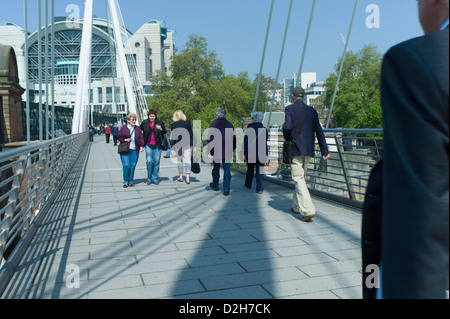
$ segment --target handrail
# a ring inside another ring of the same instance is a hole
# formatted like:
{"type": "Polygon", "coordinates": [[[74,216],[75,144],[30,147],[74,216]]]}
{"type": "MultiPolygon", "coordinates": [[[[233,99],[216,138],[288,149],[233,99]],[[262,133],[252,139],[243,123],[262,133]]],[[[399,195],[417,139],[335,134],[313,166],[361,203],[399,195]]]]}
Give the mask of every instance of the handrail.
{"type": "MultiPolygon", "coordinates": [[[[10,251],[18,239],[24,235],[30,227],[37,216],[43,212],[53,195],[57,194],[58,186],[62,184],[82,150],[88,142],[88,133],[79,133],[7,151],[0,152],[0,253],[1,269],[6,258],[11,255],[10,251]],[[8,256],[4,255],[8,249],[8,256]]],[[[358,207],[362,206],[369,176],[371,169],[379,159],[382,153],[382,145],[383,129],[324,129],[331,157],[326,162],[321,159],[320,149],[317,145],[307,173],[306,181],[311,192],[318,195],[358,207]]],[[[294,187],[290,172],[290,165],[282,163],[282,144],[284,140],[281,129],[269,129],[269,162],[265,168],[266,172],[265,179],[292,187],[294,187]]],[[[244,171],[246,163],[236,161],[233,165],[235,169],[244,171]]],[[[243,134],[237,134],[239,138],[238,145],[242,145],[243,134]]],[[[239,147],[236,153],[240,151],[239,147]]]]}
{"type": "Polygon", "coordinates": [[[44,214],[54,196],[59,190],[58,186],[62,185],[70,170],[84,147],[88,142],[88,133],[81,133],[66,136],[6,151],[0,152],[0,270],[13,252],[14,248],[27,232],[37,217],[44,214]]]}
{"type": "MultiPolygon", "coordinates": [[[[361,208],[363,203],[369,177],[371,169],[381,157],[382,151],[383,129],[324,129],[325,134],[330,154],[328,161],[323,161],[317,143],[315,149],[315,156],[311,160],[306,181],[309,189],[313,194],[346,204],[356,207],[361,208]]],[[[270,129],[268,145],[276,143],[276,149],[271,151],[269,146],[270,163],[266,164],[266,169],[272,173],[264,176],[265,180],[283,184],[290,187],[294,187],[290,170],[290,165],[282,163],[282,145],[284,141],[281,129],[270,129]]],[[[234,163],[233,167],[243,173],[247,166],[243,163],[234,163]]]]}

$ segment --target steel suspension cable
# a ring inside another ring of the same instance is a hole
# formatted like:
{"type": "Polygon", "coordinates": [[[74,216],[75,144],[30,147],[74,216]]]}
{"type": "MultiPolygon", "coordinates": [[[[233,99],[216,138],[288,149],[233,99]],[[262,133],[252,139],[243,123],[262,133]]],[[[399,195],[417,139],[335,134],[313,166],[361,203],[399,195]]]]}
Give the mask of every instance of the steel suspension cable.
{"type": "MultiPolygon", "coordinates": [[[[110,26],[110,22],[112,24],[110,20],[110,10],[108,2],[108,0],[105,0],[106,14],[107,26],[108,30],[109,42],[109,47],[111,63],[111,75],[113,82],[113,97],[112,95],[113,106],[116,110],[116,119],[118,118],[117,113],[118,115],[118,110],[116,100],[115,101],[116,95],[116,85],[115,81],[116,77],[118,77],[117,67],[117,63],[113,63],[115,62],[115,46],[114,36],[112,30],[113,26],[110,26]],[[115,73],[114,75],[114,71],[115,69],[115,73]]],[[[91,120],[93,123],[93,117],[91,114],[91,120]]],[[[126,95],[125,93],[124,96],[126,95]]]]}
{"type": "Polygon", "coordinates": [[[24,51],[25,57],[25,67],[26,73],[25,71],[26,104],[26,123],[27,141],[27,145],[30,145],[30,110],[29,75],[29,61],[28,36],[29,38],[28,31],[28,7],[27,0],[24,0],[24,35],[25,41],[24,45],[25,49],[24,51]]]}
{"type": "Polygon", "coordinates": [[[303,66],[304,59],[306,52],[307,45],[309,37],[312,21],[315,7],[316,1],[317,0],[313,0],[313,4],[312,7],[306,35],[305,42],[303,49],[302,57],[301,60],[298,73],[297,76],[297,83],[299,83],[298,87],[299,86],[302,86],[301,81],[301,74],[303,66]]]}
{"type": "Polygon", "coordinates": [[[277,73],[274,85],[274,87],[271,104],[269,116],[267,124],[267,128],[271,127],[270,126],[271,117],[272,113],[273,107],[276,91],[278,84],[278,80],[282,62],[287,34],[292,10],[293,0],[291,0],[290,3],[287,20],[285,30],[280,57],[278,67],[277,73]]]}
{"type": "Polygon", "coordinates": [[[259,92],[262,74],[263,67],[264,63],[268,39],[270,28],[273,11],[274,4],[274,0],[272,0],[270,10],[266,33],[265,40],[262,57],[261,61],[260,70],[258,75],[258,79],[254,102],[252,113],[256,111],[257,100],[259,92]]]}
{"type": "Polygon", "coordinates": [[[358,3],[359,0],[356,0],[355,3],[354,9],[348,33],[345,43],[344,51],[342,56],[340,65],[337,79],[331,103],[329,113],[326,124],[326,128],[328,128],[335,100],[338,87],[344,62],[346,55],[348,45],[350,38],[352,28],[355,16],[358,3]]]}

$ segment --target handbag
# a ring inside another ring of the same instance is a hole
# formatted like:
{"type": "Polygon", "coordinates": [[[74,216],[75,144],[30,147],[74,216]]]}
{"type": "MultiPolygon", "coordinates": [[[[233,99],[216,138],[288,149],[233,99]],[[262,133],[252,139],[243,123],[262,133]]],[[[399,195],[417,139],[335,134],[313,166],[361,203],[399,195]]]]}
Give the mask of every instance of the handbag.
{"type": "Polygon", "coordinates": [[[191,172],[195,174],[199,174],[201,170],[200,167],[200,163],[199,165],[197,157],[193,154],[191,156],[191,172]]]}
{"type": "Polygon", "coordinates": [[[118,153],[121,154],[127,153],[129,150],[130,143],[128,142],[123,142],[118,145],[118,153]]]}
{"type": "Polygon", "coordinates": [[[303,113],[296,131],[292,140],[286,140],[283,144],[283,163],[288,164],[292,164],[293,158],[294,149],[296,144],[295,143],[296,139],[301,131],[301,129],[303,125],[306,111],[306,104],[304,107],[303,113]]]}
{"type": "MultiPolygon", "coordinates": [[[[120,154],[124,154],[128,152],[129,151],[130,143],[131,142],[120,142],[118,148],[118,153],[120,154]]],[[[134,133],[135,127],[133,127],[133,130],[131,131],[130,138],[133,133],[134,133]]]]}
{"type": "Polygon", "coordinates": [[[166,138],[167,137],[164,137],[162,138],[161,147],[163,151],[167,151],[169,148],[168,142],[166,138]]]}

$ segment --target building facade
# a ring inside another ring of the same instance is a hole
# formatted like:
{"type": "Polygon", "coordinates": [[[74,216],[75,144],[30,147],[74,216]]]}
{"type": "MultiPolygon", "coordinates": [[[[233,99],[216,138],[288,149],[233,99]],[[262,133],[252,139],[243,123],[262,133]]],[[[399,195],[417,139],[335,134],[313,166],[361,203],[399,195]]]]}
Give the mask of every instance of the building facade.
{"type": "Polygon", "coordinates": [[[294,87],[301,86],[305,91],[305,97],[304,99],[305,103],[309,105],[312,100],[323,94],[326,94],[326,89],[322,86],[324,85],[323,81],[317,82],[316,78],[317,78],[316,72],[302,72],[299,80],[298,73],[293,73],[293,77],[284,79],[283,84],[284,95],[283,96],[283,103],[284,107],[288,106],[291,102],[291,94],[294,87]]]}
{"type": "MultiPolygon", "coordinates": [[[[65,17],[56,18],[54,26],[54,34],[55,58],[53,64],[50,51],[51,41],[51,26],[44,27],[28,35],[28,76],[29,90],[28,94],[24,94],[23,100],[29,100],[36,103],[51,104],[51,89],[50,84],[53,71],[54,75],[55,97],[54,105],[73,108],[75,103],[78,69],[81,45],[83,20],[75,21],[67,21],[65,17]],[[41,52],[39,52],[39,37],[41,41],[41,52]],[[37,72],[40,68],[44,72],[37,72]],[[44,52],[47,46],[48,52],[44,52]]],[[[128,105],[122,73],[115,48],[114,34],[111,23],[103,19],[93,18],[93,24],[90,91],[91,92],[90,103],[93,111],[107,113],[117,113],[123,115],[128,112],[128,105]]],[[[124,28],[121,31],[127,61],[131,76],[138,78],[143,87],[144,93],[149,93],[151,85],[150,80],[153,73],[158,70],[169,72],[172,57],[175,51],[174,40],[174,31],[168,29],[164,21],[151,20],[140,27],[134,34],[124,28]]],[[[11,45],[15,50],[19,69],[20,85],[26,88],[25,43],[25,34],[22,28],[13,23],[0,23],[0,43],[11,45]]]]}
{"type": "Polygon", "coordinates": [[[304,87],[305,92],[305,96],[304,100],[307,105],[311,105],[313,100],[314,100],[318,97],[326,94],[326,90],[324,86],[324,82],[322,81],[318,81],[320,82],[316,82],[310,83],[305,89],[304,87]]]}

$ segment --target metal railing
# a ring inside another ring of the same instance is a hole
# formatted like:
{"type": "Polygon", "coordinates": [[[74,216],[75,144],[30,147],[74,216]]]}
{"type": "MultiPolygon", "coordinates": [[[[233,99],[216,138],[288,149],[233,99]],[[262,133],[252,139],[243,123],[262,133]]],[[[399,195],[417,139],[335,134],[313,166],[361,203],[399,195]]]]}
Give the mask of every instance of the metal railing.
{"type": "Polygon", "coordinates": [[[73,165],[88,141],[88,132],[67,136],[2,152],[0,154],[0,270],[10,254],[12,254],[14,248],[30,228],[37,217],[45,214],[68,175],[73,165]]]}
{"type": "MultiPolygon", "coordinates": [[[[11,253],[11,249],[30,227],[37,216],[47,209],[51,203],[50,199],[64,181],[88,140],[88,133],[80,133],[0,153],[0,259],[3,263],[11,253]]],[[[315,157],[311,159],[310,167],[307,172],[307,184],[312,193],[340,202],[361,207],[363,202],[369,175],[372,168],[382,155],[382,137],[383,131],[379,129],[327,129],[325,133],[330,154],[328,161],[323,161],[317,144],[315,157]]],[[[273,182],[279,183],[293,187],[289,165],[282,163],[282,145],[284,140],[280,129],[270,129],[269,134],[269,154],[270,162],[265,166],[268,174],[264,177],[273,182]]],[[[241,171],[246,169],[245,163],[233,163],[234,168],[241,171]]],[[[238,148],[242,143],[242,139],[238,139],[238,148]]]]}
{"type": "MultiPolygon", "coordinates": [[[[346,204],[361,208],[364,201],[369,175],[371,170],[381,157],[383,149],[383,129],[327,129],[324,130],[330,154],[330,158],[326,162],[322,158],[319,148],[316,142],[315,155],[311,160],[307,175],[306,181],[309,189],[313,194],[346,204]]],[[[295,187],[291,177],[290,165],[282,163],[282,147],[284,140],[281,129],[270,129],[269,134],[269,152],[270,162],[266,164],[266,169],[270,174],[265,175],[265,179],[292,187],[295,187]]],[[[247,166],[243,163],[233,165],[238,171],[244,171],[247,166]]]]}

